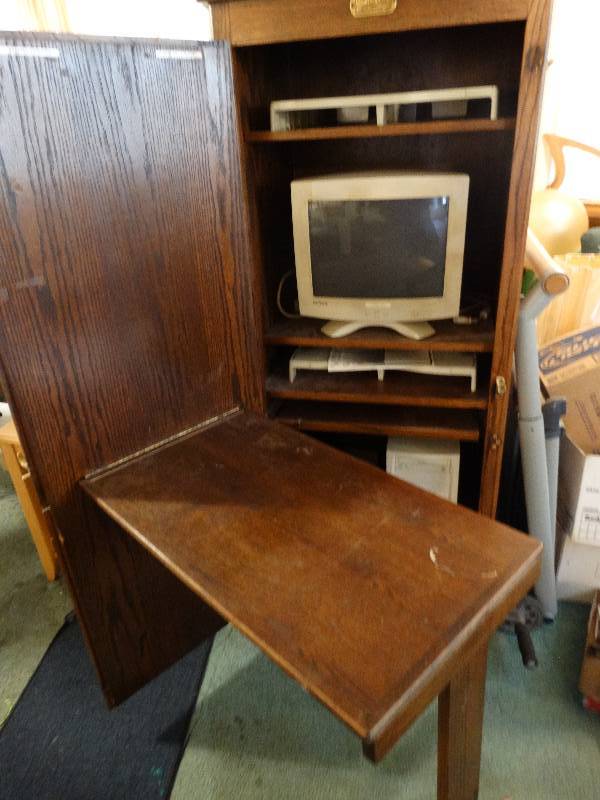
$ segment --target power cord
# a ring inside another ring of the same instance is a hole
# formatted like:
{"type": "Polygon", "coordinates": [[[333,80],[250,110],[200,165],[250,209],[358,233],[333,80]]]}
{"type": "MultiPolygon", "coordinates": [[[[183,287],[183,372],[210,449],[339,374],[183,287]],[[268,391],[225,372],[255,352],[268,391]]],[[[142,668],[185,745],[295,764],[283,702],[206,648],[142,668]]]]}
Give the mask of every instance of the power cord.
{"type": "Polygon", "coordinates": [[[474,299],[473,301],[460,309],[459,315],[453,318],[453,323],[457,325],[474,325],[481,321],[488,319],[491,313],[491,309],[488,302],[483,299],[474,299]]]}
{"type": "Polygon", "coordinates": [[[295,274],[295,270],[288,270],[282,277],[279,283],[277,291],[276,300],[277,307],[279,311],[285,318],[292,319],[299,319],[303,315],[290,312],[284,309],[282,302],[282,294],[284,286],[287,280],[295,274]]]}

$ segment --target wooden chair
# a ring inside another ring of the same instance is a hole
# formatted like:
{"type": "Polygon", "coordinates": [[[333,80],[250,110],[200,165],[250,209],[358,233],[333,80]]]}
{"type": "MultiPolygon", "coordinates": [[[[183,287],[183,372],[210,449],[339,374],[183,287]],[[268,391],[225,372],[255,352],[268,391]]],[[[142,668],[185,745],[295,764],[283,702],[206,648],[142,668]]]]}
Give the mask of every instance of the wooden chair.
{"type": "Polygon", "coordinates": [[[31,476],[30,471],[24,456],[14,422],[11,420],[0,427],[0,448],[3,455],[6,468],[10,476],[27,523],[41,563],[48,580],[53,581],[57,578],[58,572],[57,556],[54,549],[51,519],[44,512],[31,476]]]}
{"type": "MultiPolygon", "coordinates": [[[[566,164],[564,152],[564,148],[569,147],[600,157],[600,149],[591,146],[571,139],[552,134],[544,134],[543,139],[553,160],[555,167],[555,176],[553,180],[546,188],[559,189],[562,185],[566,175],[566,164]]],[[[600,198],[597,200],[584,200],[590,223],[590,227],[600,226],[600,198]]]]}

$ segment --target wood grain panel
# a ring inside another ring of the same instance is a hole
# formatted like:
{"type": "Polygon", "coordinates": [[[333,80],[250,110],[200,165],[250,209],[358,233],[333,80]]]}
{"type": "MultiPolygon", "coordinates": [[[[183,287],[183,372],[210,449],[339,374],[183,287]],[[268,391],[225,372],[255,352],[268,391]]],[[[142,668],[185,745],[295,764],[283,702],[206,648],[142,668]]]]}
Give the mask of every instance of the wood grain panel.
{"type": "Polygon", "coordinates": [[[262,417],[241,414],[84,483],[85,489],[100,507],[204,600],[261,647],[273,659],[371,745],[373,758],[380,758],[394,742],[404,725],[434,686],[441,690],[482,636],[486,640],[514,601],[514,592],[525,593],[537,576],[541,546],[536,540],[402,482],[381,471],[262,417]]]}
{"type": "Polygon", "coordinates": [[[76,596],[79,617],[84,621],[84,635],[94,661],[109,706],[118,704],[187,652],[191,647],[217,632],[226,623],[218,613],[206,605],[145,549],[137,542],[129,537],[87,497],[78,491],[80,536],[69,537],[66,529],[59,537],[68,560],[70,582],[76,596]]]}
{"type": "Polygon", "coordinates": [[[512,376],[512,364],[516,335],[517,319],[533,178],[534,163],[546,61],[547,42],[552,0],[533,0],[526,26],[516,128],[504,242],[504,248],[496,320],[495,341],[500,344],[494,349],[489,408],[486,426],[484,461],[481,478],[480,511],[495,517],[500,481],[505,430],[512,376]],[[508,390],[501,396],[495,393],[495,376],[504,376],[508,390]]]}
{"type": "MultiPolygon", "coordinates": [[[[26,455],[62,535],[62,549],[77,607],[108,693],[118,699],[198,640],[198,626],[176,626],[163,643],[164,615],[137,617],[130,609],[145,607],[150,593],[188,620],[192,609],[202,618],[202,607],[189,592],[178,591],[142,551],[134,551],[84,513],[76,485],[85,474],[242,404],[259,405],[264,387],[256,331],[245,209],[240,189],[239,140],[233,104],[230,57],[227,46],[103,41],[14,35],[3,40],[7,48],[0,57],[0,240],[4,261],[0,291],[0,336],[3,379],[26,455]],[[123,645],[128,636],[132,642],[147,641],[148,655],[123,645]],[[10,54],[15,44],[35,49],[28,55],[10,54]]],[[[204,633],[214,630],[211,618],[204,633]]]]}
{"type": "Polygon", "coordinates": [[[349,0],[293,0],[234,0],[227,2],[220,0],[208,0],[213,8],[213,24],[215,39],[229,39],[234,45],[254,45],[262,43],[361,35],[394,31],[443,27],[525,19],[531,0],[458,0],[441,3],[437,0],[398,0],[396,11],[391,15],[356,18],[351,15],[349,0]]]}

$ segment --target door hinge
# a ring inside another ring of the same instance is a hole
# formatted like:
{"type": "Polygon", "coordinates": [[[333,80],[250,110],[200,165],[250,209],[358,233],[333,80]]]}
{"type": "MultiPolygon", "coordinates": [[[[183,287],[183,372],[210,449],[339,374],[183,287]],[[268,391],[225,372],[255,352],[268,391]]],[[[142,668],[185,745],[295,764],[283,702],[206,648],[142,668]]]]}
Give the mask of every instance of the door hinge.
{"type": "Polygon", "coordinates": [[[502,376],[496,376],[496,391],[497,395],[501,397],[506,394],[507,390],[507,383],[506,379],[502,376]]]}

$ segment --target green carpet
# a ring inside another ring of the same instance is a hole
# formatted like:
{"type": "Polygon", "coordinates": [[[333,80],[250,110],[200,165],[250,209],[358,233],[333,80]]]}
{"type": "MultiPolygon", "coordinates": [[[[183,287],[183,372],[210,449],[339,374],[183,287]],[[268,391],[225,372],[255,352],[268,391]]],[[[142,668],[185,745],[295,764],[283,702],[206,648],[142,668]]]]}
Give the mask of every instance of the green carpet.
{"type": "Polygon", "coordinates": [[[8,475],[0,465],[0,726],[8,715],[72,606],[66,590],[59,581],[49,585],[44,574],[8,475]]]}
{"type": "MultiPolygon", "coordinates": [[[[363,759],[358,740],[328,712],[285,675],[240,634],[228,627],[217,636],[199,699],[187,747],[172,796],[173,800],[246,798],[256,800],[299,798],[303,800],[401,800],[431,800],[435,797],[436,767],[436,711],[435,703],[377,767],[363,759]]],[[[521,664],[515,640],[501,633],[495,637],[490,652],[480,796],[481,800],[548,800],[555,798],[593,799],[600,797],[600,718],[583,711],[577,685],[588,608],[563,604],[558,621],[535,635],[540,669],[529,673],[521,664]]]]}
{"type": "MultiPolygon", "coordinates": [[[[176,800],[297,800],[403,800],[432,800],[435,796],[436,706],[432,706],[391,753],[377,768],[363,759],[357,738],[239,634],[228,627],[217,636],[172,797],[176,800]]],[[[535,639],[541,666],[537,672],[527,672],[521,665],[515,641],[501,634],[494,639],[490,654],[482,773],[481,800],[552,800],[559,799],[594,800],[600,796],[600,719],[582,710],[577,684],[588,610],[584,606],[562,605],[558,621],[537,633],[535,639]]],[[[0,724],[20,694],[72,605],[61,583],[47,584],[6,472],[0,469],[0,724]]]]}

